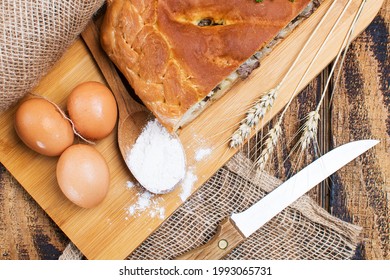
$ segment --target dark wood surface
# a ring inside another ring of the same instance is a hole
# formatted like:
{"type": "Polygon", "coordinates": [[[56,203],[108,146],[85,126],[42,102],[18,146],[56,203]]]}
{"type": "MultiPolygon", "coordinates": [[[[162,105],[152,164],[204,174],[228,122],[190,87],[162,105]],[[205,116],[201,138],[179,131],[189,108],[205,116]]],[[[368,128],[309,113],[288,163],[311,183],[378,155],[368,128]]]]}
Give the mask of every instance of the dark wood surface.
{"type": "MultiPolygon", "coordinates": [[[[390,119],[390,68],[389,64],[390,0],[386,0],[379,14],[372,23],[351,45],[339,81],[333,80],[331,89],[336,86],[333,100],[328,92],[325,104],[322,109],[317,149],[310,147],[300,159],[296,156],[287,157],[296,141],[296,132],[303,123],[303,117],[315,108],[329,73],[329,68],[325,69],[293,102],[285,119],[283,126],[285,136],[278,146],[270,172],[279,178],[286,179],[291,173],[312,161],[312,159],[332,148],[353,140],[364,139],[377,139],[381,141],[379,145],[343,168],[328,180],[309,193],[323,207],[339,218],[363,226],[362,241],[355,254],[355,259],[390,259],[390,119]]],[[[69,240],[66,236],[1,164],[0,169],[0,259],[58,259],[69,240]]]]}
{"type": "Polygon", "coordinates": [[[390,1],[386,1],[380,13],[366,30],[353,44],[351,50],[348,54],[342,77],[335,95],[331,117],[332,144],[336,145],[353,140],[370,138],[382,141],[377,148],[368,152],[358,160],[334,176],[331,203],[331,209],[333,214],[343,219],[362,226],[364,230],[362,243],[356,257],[363,259],[390,259],[390,127],[390,58],[389,53],[390,1]]]}

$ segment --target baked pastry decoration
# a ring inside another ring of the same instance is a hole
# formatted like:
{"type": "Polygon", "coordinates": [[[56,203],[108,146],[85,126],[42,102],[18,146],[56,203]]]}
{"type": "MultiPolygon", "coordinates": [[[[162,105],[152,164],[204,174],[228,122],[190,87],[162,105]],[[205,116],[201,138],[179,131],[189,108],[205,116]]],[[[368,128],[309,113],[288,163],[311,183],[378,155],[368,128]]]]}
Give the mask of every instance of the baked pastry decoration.
{"type": "Polygon", "coordinates": [[[101,28],[101,45],[110,58],[124,75],[142,101],[168,130],[175,131],[186,124],[199,114],[211,100],[226,92],[237,79],[239,75],[246,75],[258,65],[258,60],[250,58],[270,42],[310,4],[311,0],[266,0],[261,3],[247,0],[120,0],[108,0],[107,10],[101,28]]]}

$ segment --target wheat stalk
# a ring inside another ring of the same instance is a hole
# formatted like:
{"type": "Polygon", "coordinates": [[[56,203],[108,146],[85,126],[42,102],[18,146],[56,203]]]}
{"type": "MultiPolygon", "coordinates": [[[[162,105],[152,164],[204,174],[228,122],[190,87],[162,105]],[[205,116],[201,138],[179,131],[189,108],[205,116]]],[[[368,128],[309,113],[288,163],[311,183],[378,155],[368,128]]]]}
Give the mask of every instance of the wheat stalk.
{"type": "Polygon", "coordinates": [[[235,148],[241,146],[247,138],[249,138],[252,128],[258,125],[259,122],[273,105],[278,93],[279,87],[270,90],[263,95],[248,111],[245,118],[241,121],[239,127],[233,134],[231,138],[230,145],[231,148],[235,148]]]}
{"type": "Polygon", "coordinates": [[[337,1],[333,1],[331,5],[321,19],[309,37],[289,68],[287,72],[277,86],[265,92],[261,96],[247,112],[245,118],[241,121],[239,126],[236,131],[232,135],[230,142],[230,147],[235,148],[240,147],[250,135],[252,131],[257,125],[264,116],[272,107],[282,85],[286,82],[288,77],[293,70],[308,46],[323,23],[337,1]],[[253,112],[259,112],[256,114],[253,112]]]}
{"type": "MultiPolygon", "coordinates": [[[[349,0],[333,26],[322,43],[320,48],[317,51],[315,55],[306,69],[299,81],[290,97],[288,102],[285,106],[281,114],[275,127],[280,128],[285,115],[288,109],[292,102],[294,97],[298,91],[302,83],[305,79],[311,68],[329,39],[335,28],[338,24],[342,17],[352,1],[353,0],[349,0]]],[[[264,169],[266,161],[270,158],[269,152],[273,153],[274,147],[269,147],[271,144],[276,146],[277,141],[273,141],[271,134],[268,134],[268,137],[265,143],[265,147],[261,153],[259,158],[255,161],[255,165],[258,165],[259,169],[264,169]]],[[[332,9],[333,5],[337,2],[335,0],[328,9],[306,43],[310,42],[310,38],[311,39],[322,24],[323,21],[332,9]]],[[[307,135],[313,135],[313,123],[309,123],[305,128],[307,129],[307,135]],[[311,129],[311,131],[308,130],[309,126],[311,129]]],[[[317,114],[313,114],[312,117],[313,121],[317,118],[317,114]]],[[[306,48],[307,44],[301,49],[301,53],[306,48]]],[[[284,81],[286,76],[281,80],[284,81]]],[[[281,132],[276,135],[280,136],[281,132]]]]}
{"type": "MultiPolygon", "coordinates": [[[[341,47],[335,60],[328,78],[324,88],[322,92],[320,100],[317,105],[315,110],[308,113],[307,120],[303,125],[302,134],[298,142],[301,146],[301,151],[305,150],[312,142],[316,140],[318,128],[318,123],[320,118],[319,111],[322,105],[327,90],[329,86],[340,57],[344,48],[344,53],[340,63],[340,69],[336,78],[336,82],[339,80],[342,67],[344,63],[347,51],[348,50],[352,40],[352,35],[355,29],[356,23],[360,16],[365,4],[366,4],[366,0],[362,0],[361,4],[345,37],[341,47]]],[[[331,96],[333,96],[336,87],[334,87],[331,96]]]]}
{"type": "Polygon", "coordinates": [[[261,153],[258,159],[256,160],[255,165],[257,165],[262,171],[265,167],[266,163],[267,163],[270,156],[273,152],[275,147],[282,132],[281,126],[279,122],[268,132],[267,137],[265,141],[264,148],[261,153]]]}
{"type": "MultiPolygon", "coordinates": [[[[337,56],[336,61],[329,76],[320,101],[315,111],[310,112],[307,117],[307,120],[304,125],[302,130],[303,132],[301,137],[299,141],[297,142],[301,144],[301,151],[307,148],[311,142],[315,140],[317,136],[319,118],[320,120],[319,110],[324,98],[326,91],[328,87],[336,65],[341,53],[344,48],[350,44],[352,36],[356,22],[360,15],[366,1],[367,0],[362,0],[361,5],[351,25],[341,46],[337,56]]],[[[291,103],[301,84],[319,55],[331,36],[339,22],[348,8],[352,1],[353,0],[349,0],[345,6],[344,6],[343,10],[327,35],[321,46],[317,51],[311,62],[304,73],[295,89],[291,95],[289,100],[282,113],[281,114],[277,123],[277,126],[280,126],[285,115],[291,103]]],[[[263,151],[260,156],[261,160],[261,164],[257,163],[259,167],[264,166],[263,162],[264,158],[262,159],[263,151]]],[[[271,149],[266,145],[265,151],[272,151],[275,149],[271,149]]],[[[268,160],[269,156],[265,158],[267,158],[268,160]]]]}
{"type": "Polygon", "coordinates": [[[301,146],[301,151],[305,150],[310,144],[313,139],[316,139],[318,130],[318,122],[320,118],[320,113],[317,110],[310,112],[307,117],[307,120],[304,125],[302,135],[299,141],[301,146]]]}

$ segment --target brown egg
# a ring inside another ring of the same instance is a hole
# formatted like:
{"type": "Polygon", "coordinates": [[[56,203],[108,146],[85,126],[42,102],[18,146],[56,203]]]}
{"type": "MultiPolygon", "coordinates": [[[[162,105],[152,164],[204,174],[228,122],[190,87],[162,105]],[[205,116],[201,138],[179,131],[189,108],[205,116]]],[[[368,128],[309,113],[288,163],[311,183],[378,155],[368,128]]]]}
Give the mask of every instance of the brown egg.
{"type": "Polygon", "coordinates": [[[90,81],[79,84],[79,85],[74,88],[68,98],[67,105],[67,109],[70,117],[73,122],[78,133],[84,137],[91,140],[99,140],[109,135],[115,126],[117,119],[117,107],[115,99],[111,91],[103,84],[98,82],[90,81]]]}
{"type": "Polygon", "coordinates": [[[41,154],[49,156],[58,156],[68,147],[73,144],[74,138],[74,133],[69,121],[65,119],[55,106],[48,101],[42,98],[33,98],[25,101],[19,106],[15,114],[14,125],[16,131],[21,140],[31,149],[41,154]]]}
{"type": "Polygon", "coordinates": [[[84,208],[91,208],[96,206],[103,201],[107,194],[109,188],[110,180],[109,168],[104,158],[94,147],[84,144],[76,144],[65,150],[60,157],[57,164],[56,171],[57,180],[61,190],[68,199],[77,205],[84,208]]]}

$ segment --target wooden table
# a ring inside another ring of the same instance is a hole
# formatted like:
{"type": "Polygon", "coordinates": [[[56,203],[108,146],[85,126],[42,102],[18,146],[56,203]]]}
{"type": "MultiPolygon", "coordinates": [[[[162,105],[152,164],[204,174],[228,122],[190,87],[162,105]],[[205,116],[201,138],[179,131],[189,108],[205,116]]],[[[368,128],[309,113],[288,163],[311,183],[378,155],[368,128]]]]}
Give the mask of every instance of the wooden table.
{"type": "MultiPolygon", "coordinates": [[[[323,207],[339,218],[363,227],[363,241],[356,252],[355,259],[390,259],[390,86],[389,44],[390,40],[390,0],[386,0],[379,14],[368,28],[353,43],[347,54],[347,59],[342,69],[341,80],[333,82],[329,92],[336,86],[333,98],[328,94],[324,108],[321,112],[321,125],[319,133],[318,151],[310,150],[300,163],[292,158],[284,161],[292,145],[287,140],[278,144],[276,156],[270,172],[279,178],[285,179],[294,166],[300,167],[311,161],[313,155],[322,153],[336,146],[356,139],[378,139],[382,142],[373,150],[368,152],[345,167],[311,192],[311,196],[323,207]]],[[[0,259],[58,259],[69,240],[66,236],[1,164],[0,169],[0,259]]],[[[285,139],[293,139],[296,131],[302,124],[302,118],[315,107],[330,70],[330,65],[294,100],[284,121],[284,129],[285,139]]]]}

